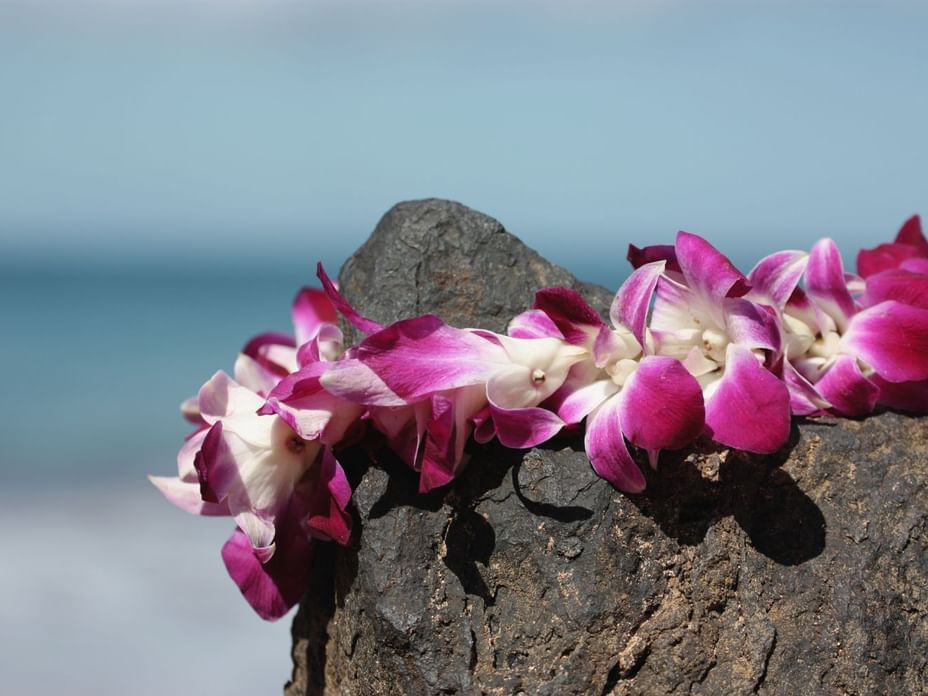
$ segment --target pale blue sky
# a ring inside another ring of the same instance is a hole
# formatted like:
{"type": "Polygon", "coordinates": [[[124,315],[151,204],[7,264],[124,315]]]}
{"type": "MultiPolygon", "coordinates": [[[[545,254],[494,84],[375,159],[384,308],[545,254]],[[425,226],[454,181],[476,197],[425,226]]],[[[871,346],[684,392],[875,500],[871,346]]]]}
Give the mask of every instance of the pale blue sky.
{"type": "Polygon", "coordinates": [[[743,261],[783,246],[808,247],[817,236],[833,235],[846,249],[890,236],[903,219],[927,204],[928,5],[911,2],[577,2],[362,2],[0,0],[0,256],[50,254],[67,259],[109,257],[186,263],[214,255],[272,263],[286,257],[339,259],[362,242],[382,212],[397,200],[435,195],[454,198],[494,215],[536,248],[576,270],[604,279],[612,262],[623,263],[626,242],[655,243],[683,228],[704,234],[743,261]]]}

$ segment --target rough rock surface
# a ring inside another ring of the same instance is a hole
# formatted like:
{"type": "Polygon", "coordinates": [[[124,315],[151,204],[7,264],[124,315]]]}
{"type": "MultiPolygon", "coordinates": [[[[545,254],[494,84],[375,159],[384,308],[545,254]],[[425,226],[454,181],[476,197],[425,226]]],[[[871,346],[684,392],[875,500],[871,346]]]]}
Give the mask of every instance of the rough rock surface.
{"type": "MultiPolygon", "coordinates": [[[[860,421],[823,419],[795,424],[790,444],[775,456],[757,457],[704,445],[677,454],[665,453],[644,495],[621,495],[592,473],[579,441],[567,438],[524,453],[495,446],[473,447],[468,471],[448,490],[417,496],[415,475],[383,453],[372,463],[358,452],[350,464],[359,532],[351,549],[326,549],[318,560],[320,568],[293,624],[294,673],[286,694],[744,694],[911,694],[928,692],[928,431],[925,420],[887,413],[860,421]]],[[[435,311],[456,323],[502,329],[505,319],[528,305],[532,290],[547,283],[577,282],[537,256],[487,218],[456,204],[429,201],[401,204],[388,213],[369,242],[347,263],[340,278],[347,296],[373,318],[385,321],[416,312],[435,311]]],[[[585,288],[600,307],[609,301],[601,289],[585,288]]]]}

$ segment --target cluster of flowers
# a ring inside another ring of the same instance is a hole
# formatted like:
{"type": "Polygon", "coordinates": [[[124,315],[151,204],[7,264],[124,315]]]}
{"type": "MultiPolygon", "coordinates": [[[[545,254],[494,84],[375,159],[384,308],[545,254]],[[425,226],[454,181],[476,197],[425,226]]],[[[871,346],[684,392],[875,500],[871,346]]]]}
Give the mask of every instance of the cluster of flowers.
{"type": "Polygon", "coordinates": [[[150,479],[172,503],[193,514],[233,516],[237,527],[221,552],[229,573],[255,611],[265,619],[277,619],[298,601],[307,584],[317,539],[347,544],[351,535],[350,486],[336,454],[374,428],[418,475],[422,493],[449,484],[461,470],[469,437],[482,444],[495,438],[506,447],[527,449],[585,421],[585,448],[595,472],[621,491],[642,492],[646,482],[626,443],[642,449],[656,468],[661,450],[682,448],[704,435],[721,444],[754,453],[773,453],[787,442],[792,415],[862,416],[879,406],[928,413],[928,245],[915,216],[902,227],[895,242],[859,252],[857,275],[845,273],[836,244],[821,239],[810,252],[780,251],[762,259],[746,277],[705,239],[681,231],[672,245],[628,249],[634,271],[615,296],[608,324],[574,290],[554,288],[538,291],[533,308],[512,319],[506,335],[478,329],[457,329],[428,314],[385,327],[357,313],[319,266],[323,290],[304,288],[293,303],[294,336],[264,333],[246,344],[235,363],[234,378],[218,371],[181,410],[195,427],[178,454],[178,476],[150,479]],[[366,337],[347,349],[337,322],[339,313],[366,337]]]}

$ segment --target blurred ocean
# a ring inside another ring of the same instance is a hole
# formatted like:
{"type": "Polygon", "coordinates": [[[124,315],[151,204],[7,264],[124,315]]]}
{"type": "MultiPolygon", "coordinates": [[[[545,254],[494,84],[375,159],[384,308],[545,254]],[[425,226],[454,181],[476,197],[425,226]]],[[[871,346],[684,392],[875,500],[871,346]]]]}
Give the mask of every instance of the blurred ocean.
{"type": "Polygon", "coordinates": [[[250,335],[268,329],[288,330],[290,300],[300,285],[312,282],[312,259],[304,264],[255,270],[229,265],[177,271],[145,265],[51,268],[38,266],[0,269],[0,363],[7,368],[0,406],[0,525],[6,530],[0,588],[0,693],[22,696],[56,693],[93,696],[210,693],[249,695],[279,693],[290,672],[290,617],[268,625],[251,612],[226,574],[218,552],[233,527],[229,519],[194,518],[168,505],[146,479],[147,473],[175,474],[175,453],[188,429],[176,407],[218,368],[230,370],[237,351],[250,335]]]}

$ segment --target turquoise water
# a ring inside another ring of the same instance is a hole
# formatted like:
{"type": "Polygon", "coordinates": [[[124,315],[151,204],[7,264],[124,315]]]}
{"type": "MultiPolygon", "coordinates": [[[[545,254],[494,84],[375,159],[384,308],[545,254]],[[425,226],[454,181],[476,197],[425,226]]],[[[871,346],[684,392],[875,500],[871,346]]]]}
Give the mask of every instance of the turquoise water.
{"type": "Polygon", "coordinates": [[[218,551],[233,527],[229,519],[196,519],[169,506],[145,478],[146,473],[174,474],[176,451],[189,428],[177,412],[177,405],[218,368],[230,370],[237,351],[251,334],[268,329],[287,330],[290,298],[302,282],[311,282],[311,264],[255,271],[234,266],[172,271],[151,266],[0,269],[0,363],[5,369],[0,407],[0,525],[4,530],[4,572],[0,574],[0,670],[3,692],[25,696],[58,693],[94,696],[218,693],[246,696],[278,692],[290,673],[289,618],[268,625],[252,613],[224,572],[218,551]]]}
{"type": "Polygon", "coordinates": [[[300,284],[313,282],[311,263],[257,271],[236,266],[174,271],[141,266],[73,269],[49,268],[6,269],[0,273],[0,315],[3,325],[0,361],[6,368],[0,414],[3,436],[3,464],[0,474],[0,487],[146,486],[145,473],[171,473],[176,449],[188,428],[177,412],[177,406],[218,369],[231,369],[237,351],[251,335],[266,330],[289,330],[289,302],[300,284]]]}

